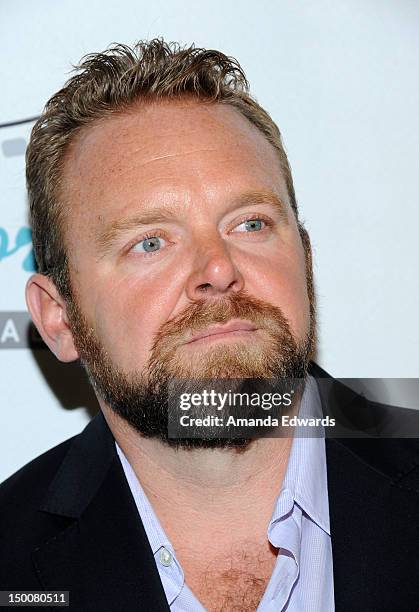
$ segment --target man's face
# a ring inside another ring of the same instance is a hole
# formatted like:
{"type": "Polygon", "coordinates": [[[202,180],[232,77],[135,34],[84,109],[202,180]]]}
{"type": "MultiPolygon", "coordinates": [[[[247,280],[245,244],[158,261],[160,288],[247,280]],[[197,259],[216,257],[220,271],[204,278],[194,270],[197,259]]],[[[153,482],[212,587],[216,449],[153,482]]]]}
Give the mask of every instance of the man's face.
{"type": "Polygon", "coordinates": [[[210,377],[252,377],[302,374],[313,343],[305,254],[275,149],[256,128],[230,106],[185,102],[153,104],[100,122],[82,132],[71,147],[64,169],[62,193],[68,210],[65,238],[75,303],[69,312],[75,343],[100,394],[107,384],[108,404],[114,397],[127,398],[147,385],[149,391],[172,376],[191,378],[210,377]],[[208,335],[231,322],[245,329],[208,335]]]}

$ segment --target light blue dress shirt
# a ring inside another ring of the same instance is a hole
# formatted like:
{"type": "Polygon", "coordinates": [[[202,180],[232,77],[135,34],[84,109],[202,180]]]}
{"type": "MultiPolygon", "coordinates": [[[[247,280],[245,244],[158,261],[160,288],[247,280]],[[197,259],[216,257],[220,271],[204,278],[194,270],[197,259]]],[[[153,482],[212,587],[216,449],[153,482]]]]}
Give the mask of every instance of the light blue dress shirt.
{"type": "MultiPolygon", "coordinates": [[[[333,572],[329,517],[325,445],[324,437],[300,437],[297,430],[292,445],[285,477],[274,507],[271,519],[267,528],[267,537],[273,546],[280,549],[271,577],[256,612],[334,612],[333,572]]],[[[121,449],[115,441],[117,451],[151,547],[171,612],[204,612],[205,609],[185,583],[184,574],[177,559],[176,554],[132,468],[121,449]]],[[[299,416],[322,416],[321,405],[317,384],[314,378],[309,375],[301,402],[299,416]]]]}

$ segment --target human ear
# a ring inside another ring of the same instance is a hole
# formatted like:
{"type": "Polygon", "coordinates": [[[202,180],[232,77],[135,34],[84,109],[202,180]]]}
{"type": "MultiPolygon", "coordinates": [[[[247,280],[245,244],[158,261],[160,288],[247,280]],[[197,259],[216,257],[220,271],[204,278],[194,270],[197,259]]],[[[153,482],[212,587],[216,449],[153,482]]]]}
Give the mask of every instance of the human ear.
{"type": "Polygon", "coordinates": [[[34,274],[29,279],[26,286],[25,294],[27,306],[33,321],[39,333],[44,341],[57,358],[63,362],[70,362],[79,358],[68,322],[65,300],[59,293],[53,281],[47,276],[40,274],[34,274]]]}

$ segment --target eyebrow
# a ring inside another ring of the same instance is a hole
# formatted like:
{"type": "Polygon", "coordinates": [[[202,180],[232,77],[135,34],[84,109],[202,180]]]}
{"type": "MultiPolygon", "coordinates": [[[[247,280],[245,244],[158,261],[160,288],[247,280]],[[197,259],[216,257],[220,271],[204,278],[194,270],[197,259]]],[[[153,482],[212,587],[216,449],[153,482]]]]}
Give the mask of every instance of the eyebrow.
{"type": "MultiPolygon", "coordinates": [[[[119,236],[134,229],[138,229],[151,224],[166,222],[172,222],[183,214],[183,210],[175,209],[165,206],[164,208],[160,207],[152,207],[144,210],[126,219],[117,219],[104,229],[97,234],[96,241],[101,254],[106,254],[110,249],[119,236]]],[[[270,205],[278,215],[284,224],[289,224],[288,208],[275,192],[267,191],[251,191],[243,194],[233,199],[232,203],[227,212],[248,206],[253,206],[270,205]]]]}

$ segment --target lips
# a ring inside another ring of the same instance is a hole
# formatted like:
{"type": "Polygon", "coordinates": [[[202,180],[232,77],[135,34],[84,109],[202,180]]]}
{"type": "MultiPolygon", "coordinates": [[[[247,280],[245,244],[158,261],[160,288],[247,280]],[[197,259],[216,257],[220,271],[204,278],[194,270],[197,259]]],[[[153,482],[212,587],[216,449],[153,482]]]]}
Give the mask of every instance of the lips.
{"type": "Polygon", "coordinates": [[[192,336],[185,344],[190,344],[196,341],[204,338],[232,332],[239,332],[237,331],[249,332],[254,331],[258,329],[254,324],[248,321],[238,320],[228,322],[226,325],[212,325],[206,328],[200,332],[192,336]]]}

